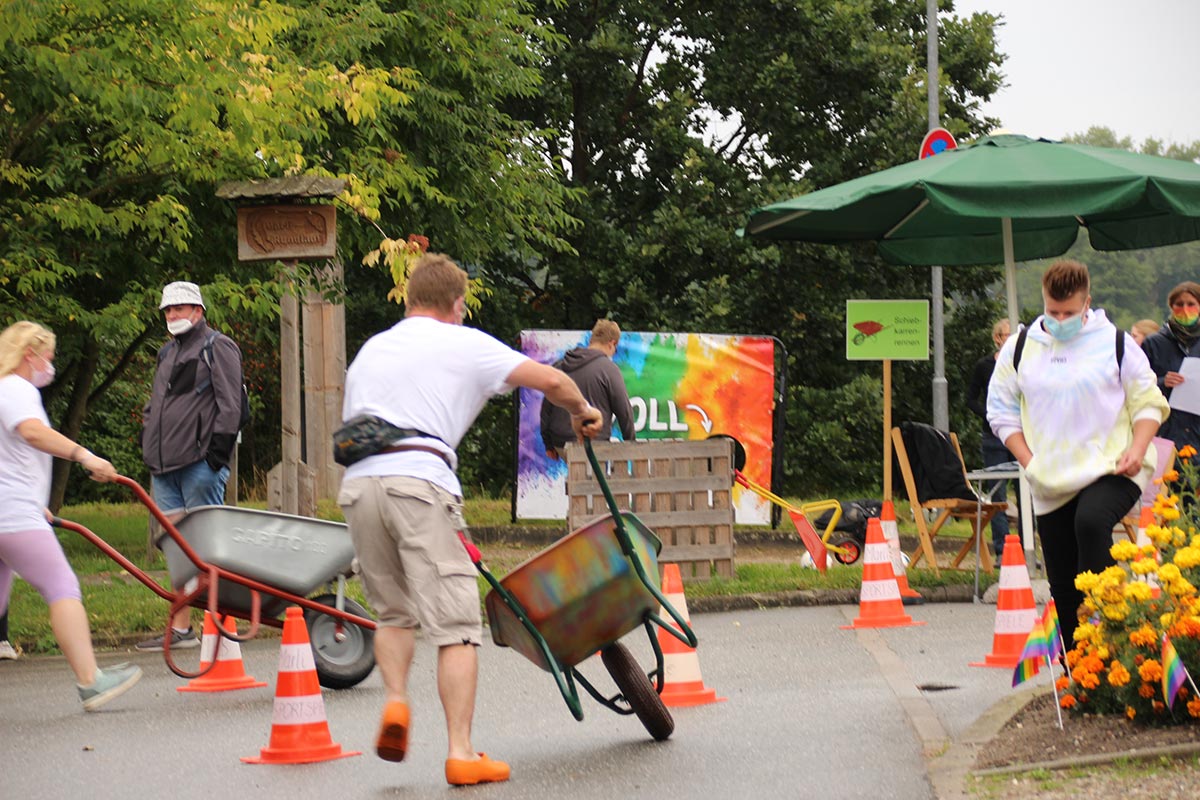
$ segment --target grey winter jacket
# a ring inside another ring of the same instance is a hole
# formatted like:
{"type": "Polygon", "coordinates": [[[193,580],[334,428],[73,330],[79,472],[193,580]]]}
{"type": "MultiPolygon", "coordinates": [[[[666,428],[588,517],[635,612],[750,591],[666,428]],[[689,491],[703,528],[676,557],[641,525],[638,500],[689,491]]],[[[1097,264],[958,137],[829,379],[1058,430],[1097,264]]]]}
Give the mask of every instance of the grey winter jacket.
{"type": "MultiPolygon", "coordinates": [[[[568,374],[578,386],[586,400],[601,412],[603,425],[597,439],[603,442],[611,437],[612,421],[615,414],[624,441],[632,441],[635,437],[632,409],[624,380],[619,369],[613,361],[598,349],[577,347],[567,352],[555,366],[568,374]]],[[[569,414],[543,398],[540,421],[542,441],[547,449],[560,450],[567,442],[575,440],[569,414]]]]}
{"type": "Polygon", "coordinates": [[[144,426],[142,438],[143,459],[152,474],[159,475],[205,460],[215,471],[228,464],[236,441],[241,414],[243,374],[240,350],[233,339],[218,333],[212,346],[212,369],[201,357],[201,351],[210,332],[205,320],[201,319],[194,328],[168,342],[160,349],[149,402],[144,408],[144,426]]]}

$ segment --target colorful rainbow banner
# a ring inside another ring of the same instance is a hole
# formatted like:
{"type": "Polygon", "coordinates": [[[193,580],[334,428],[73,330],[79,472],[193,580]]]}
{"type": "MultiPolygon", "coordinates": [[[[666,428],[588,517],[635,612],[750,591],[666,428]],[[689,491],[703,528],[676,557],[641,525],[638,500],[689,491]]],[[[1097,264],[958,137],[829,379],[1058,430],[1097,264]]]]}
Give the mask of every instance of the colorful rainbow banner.
{"type": "MultiPolygon", "coordinates": [[[[632,404],[636,439],[703,439],[715,434],[727,434],[739,440],[748,453],[744,473],[754,482],[769,488],[773,447],[773,411],[775,404],[775,340],[769,337],[678,333],[649,333],[623,332],[613,360],[622,371],[632,404]]],[[[567,517],[566,464],[547,458],[539,431],[542,393],[521,388],[519,395],[518,450],[516,514],[518,518],[563,519],[567,517]]],[[[519,350],[541,363],[554,364],[569,349],[589,343],[590,331],[522,331],[519,350]]],[[[736,521],[741,524],[768,524],[770,516],[770,503],[736,485],[733,494],[736,521]]]]}

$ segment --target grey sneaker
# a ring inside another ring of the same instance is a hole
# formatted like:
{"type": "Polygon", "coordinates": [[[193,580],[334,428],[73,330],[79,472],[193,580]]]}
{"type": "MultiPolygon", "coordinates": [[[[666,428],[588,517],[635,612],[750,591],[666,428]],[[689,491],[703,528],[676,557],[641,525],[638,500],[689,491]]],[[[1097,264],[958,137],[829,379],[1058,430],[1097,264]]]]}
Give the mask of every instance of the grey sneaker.
{"type": "Polygon", "coordinates": [[[19,658],[20,654],[20,650],[16,648],[7,640],[0,640],[0,660],[15,660],[19,658]]]}
{"type": "MultiPolygon", "coordinates": [[[[194,648],[199,646],[200,642],[195,633],[194,628],[189,627],[187,631],[182,633],[172,628],[170,646],[172,650],[194,648]]],[[[139,651],[154,652],[163,651],[163,635],[137,643],[134,648],[139,651]]]]}
{"type": "Polygon", "coordinates": [[[91,686],[77,688],[85,711],[94,711],[124,693],[141,679],[143,673],[139,667],[126,663],[119,663],[104,669],[97,668],[95,680],[91,686]]]}

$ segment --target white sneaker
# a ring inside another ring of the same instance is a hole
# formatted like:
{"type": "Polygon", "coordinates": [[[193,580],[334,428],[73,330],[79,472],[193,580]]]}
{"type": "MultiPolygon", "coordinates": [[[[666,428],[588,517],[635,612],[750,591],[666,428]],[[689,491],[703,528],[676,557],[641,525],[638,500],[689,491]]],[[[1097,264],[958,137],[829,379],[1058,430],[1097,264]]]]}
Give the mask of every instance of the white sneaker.
{"type": "Polygon", "coordinates": [[[0,660],[17,660],[21,654],[19,650],[12,645],[8,640],[0,640],[0,660]]]}

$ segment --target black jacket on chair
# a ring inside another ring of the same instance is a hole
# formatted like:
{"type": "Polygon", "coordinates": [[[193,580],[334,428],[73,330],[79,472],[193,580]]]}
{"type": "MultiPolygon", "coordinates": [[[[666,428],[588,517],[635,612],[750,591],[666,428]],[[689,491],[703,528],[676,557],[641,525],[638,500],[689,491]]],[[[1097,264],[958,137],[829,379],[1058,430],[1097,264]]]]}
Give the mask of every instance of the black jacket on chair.
{"type": "MultiPolygon", "coordinates": [[[[956,498],[971,501],[978,500],[966,482],[962,461],[948,434],[924,423],[904,422],[898,426],[907,452],[919,500],[923,503],[935,499],[956,498]]],[[[903,496],[906,491],[898,461],[893,453],[893,491],[903,496]]]]}

